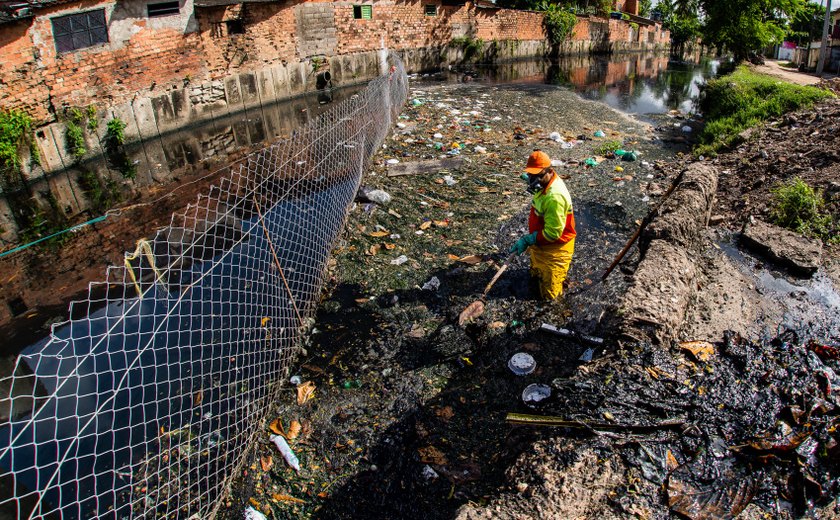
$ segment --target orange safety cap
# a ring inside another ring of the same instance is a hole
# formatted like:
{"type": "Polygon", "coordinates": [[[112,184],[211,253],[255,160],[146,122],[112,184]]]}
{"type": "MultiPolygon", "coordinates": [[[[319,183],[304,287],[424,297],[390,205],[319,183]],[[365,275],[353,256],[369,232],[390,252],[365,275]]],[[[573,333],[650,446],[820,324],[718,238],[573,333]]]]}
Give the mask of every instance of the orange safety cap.
{"type": "Polygon", "coordinates": [[[547,154],[540,150],[535,150],[528,158],[526,167],[524,171],[530,174],[539,174],[546,168],[551,167],[551,160],[547,154]]]}

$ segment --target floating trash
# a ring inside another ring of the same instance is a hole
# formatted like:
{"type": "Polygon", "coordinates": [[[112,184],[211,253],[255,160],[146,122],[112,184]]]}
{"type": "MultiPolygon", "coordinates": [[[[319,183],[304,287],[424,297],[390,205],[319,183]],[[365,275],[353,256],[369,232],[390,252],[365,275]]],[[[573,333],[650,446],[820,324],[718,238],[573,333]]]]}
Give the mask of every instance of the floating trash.
{"type": "Polygon", "coordinates": [[[551,389],[549,386],[542,384],[531,384],[524,389],[522,395],[522,399],[525,404],[531,406],[535,405],[551,396],[551,389]]]}
{"type": "Polygon", "coordinates": [[[511,371],[520,376],[532,373],[536,367],[536,363],[533,357],[526,353],[515,353],[510,359],[508,365],[511,371]]]}
{"type": "Polygon", "coordinates": [[[426,290],[435,291],[439,289],[441,284],[439,278],[435,276],[433,277],[427,282],[422,286],[422,290],[426,290]]]}

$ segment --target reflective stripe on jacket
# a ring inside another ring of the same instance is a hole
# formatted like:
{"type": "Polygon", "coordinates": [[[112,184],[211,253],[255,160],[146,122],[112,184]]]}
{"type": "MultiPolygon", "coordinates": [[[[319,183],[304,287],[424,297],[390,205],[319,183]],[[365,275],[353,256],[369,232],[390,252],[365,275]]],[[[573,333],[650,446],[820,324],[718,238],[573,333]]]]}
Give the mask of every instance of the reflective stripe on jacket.
{"type": "Polygon", "coordinates": [[[548,186],[534,195],[529,220],[529,233],[538,232],[537,239],[537,245],[546,245],[563,243],[567,242],[576,236],[575,225],[571,196],[564,182],[555,174],[548,186]]]}

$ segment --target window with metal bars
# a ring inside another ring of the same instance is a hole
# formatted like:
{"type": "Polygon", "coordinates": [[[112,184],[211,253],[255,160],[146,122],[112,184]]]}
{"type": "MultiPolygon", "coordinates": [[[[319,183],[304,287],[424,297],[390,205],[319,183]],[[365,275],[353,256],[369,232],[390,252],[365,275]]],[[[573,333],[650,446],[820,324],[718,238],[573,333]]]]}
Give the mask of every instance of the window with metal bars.
{"type": "Polygon", "coordinates": [[[61,53],[81,49],[109,41],[104,9],[90,11],[57,17],[52,19],[53,34],[57,51],[61,53]]]}
{"type": "Polygon", "coordinates": [[[363,19],[368,20],[372,19],[372,5],[354,5],[353,7],[354,19],[363,19]]]}
{"type": "Polygon", "coordinates": [[[171,2],[153,3],[147,4],[147,17],[156,17],[180,14],[180,8],[179,1],[169,1],[171,2]]]}

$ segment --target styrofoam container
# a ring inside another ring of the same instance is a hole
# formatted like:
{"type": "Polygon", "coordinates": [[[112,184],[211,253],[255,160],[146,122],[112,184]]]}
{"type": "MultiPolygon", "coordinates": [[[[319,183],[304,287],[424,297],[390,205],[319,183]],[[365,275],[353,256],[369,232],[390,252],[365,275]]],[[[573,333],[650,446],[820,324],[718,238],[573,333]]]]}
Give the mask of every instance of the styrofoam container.
{"type": "Polygon", "coordinates": [[[520,352],[513,355],[509,360],[508,367],[517,375],[526,375],[532,373],[536,367],[536,363],[533,357],[529,354],[520,352]]]}

